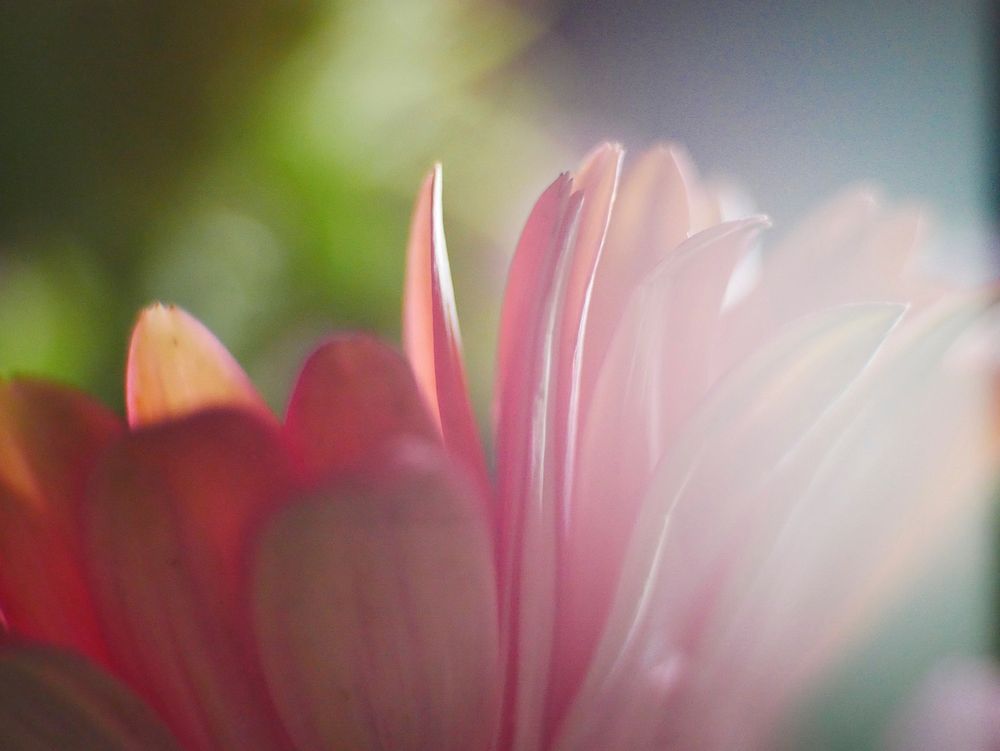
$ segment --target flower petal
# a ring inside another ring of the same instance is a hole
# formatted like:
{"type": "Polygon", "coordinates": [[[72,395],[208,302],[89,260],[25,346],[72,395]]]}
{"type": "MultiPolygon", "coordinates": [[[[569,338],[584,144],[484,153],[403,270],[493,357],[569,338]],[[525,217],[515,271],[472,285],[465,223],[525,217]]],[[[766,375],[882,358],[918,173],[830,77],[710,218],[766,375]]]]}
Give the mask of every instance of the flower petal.
{"type": "Polygon", "coordinates": [[[555,563],[556,515],[553,472],[548,470],[555,459],[554,431],[544,432],[545,423],[555,419],[555,376],[553,362],[558,350],[559,307],[583,199],[582,193],[569,194],[567,180],[561,177],[544,193],[530,216],[512,265],[512,275],[504,301],[504,329],[511,334],[501,337],[497,442],[498,493],[502,503],[498,519],[498,569],[501,597],[502,648],[506,677],[499,747],[533,748],[540,743],[544,692],[547,678],[555,589],[555,563]],[[508,328],[508,310],[513,317],[508,328]],[[524,281],[523,290],[514,285],[524,281]]]}
{"type": "Polygon", "coordinates": [[[698,663],[689,664],[692,640],[700,634],[712,591],[712,564],[752,512],[753,492],[856,381],[900,318],[900,305],[859,305],[839,308],[797,323],[721,382],[672,450],[663,458],[647,489],[629,545],[611,613],[586,678],[561,733],[558,749],[657,748],[672,737],[681,749],[690,740],[676,735],[678,726],[690,718],[668,703],[698,673],[698,663]]]}
{"type": "Polygon", "coordinates": [[[638,514],[643,492],[657,463],[670,448],[682,424],[696,410],[709,387],[709,363],[718,329],[718,316],[731,271],[767,222],[759,217],[723,224],[695,235],[664,258],[656,271],[634,290],[598,380],[590,411],[584,416],[577,471],[560,550],[558,611],[551,697],[553,718],[560,718],[586,670],[610,608],[626,547],[638,514]]]}
{"type": "Polygon", "coordinates": [[[499,667],[495,581],[490,538],[480,504],[452,480],[437,447],[411,443],[395,462],[378,473],[343,481],[280,512],[263,534],[256,557],[254,584],[255,620],[262,659],[274,700],[299,749],[371,749],[463,751],[489,748],[497,714],[499,667]]]}
{"type": "Polygon", "coordinates": [[[584,368],[588,360],[589,334],[592,319],[591,306],[597,270],[602,257],[616,195],[624,151],[619,144],[604,144],[593,151],[585,160],[573,183],[574,190],[580,194],[583,201],[567,261],[558,282],[561,297],[558,318],[558,332],[553,369],[557,382],[555,394],[555,417],[548,426],[555,433],[556,450],[561,456],[552,467],[559,489],[558,513],[564,516],[563,507],[569,495],[577,449],[577,441],[583,394],[584,368]]]}
{"type": "Polygon", "coordinates": [[[7,749],[48,749],[92,751],[180,751],[179,747],[154,713],[122,685],[78,656],[43,647],[7,647],[0,650],[0,747],[7,749]]]}
{"type": "Polygon", "coordinates": [[[0,605],[9,628],[24,636],[77,650],[98,661],[106,659],[104,640],[100,633],[88,584],[83,575],[80,516],[87,479],[100,454],[125,427],[112,413],[83,394],[64,387],[33,380],[16,380],[0,384],[0,591],[0,605]]]}
{"type": "Polygon", "coordinates": [[[441,168],[438,164],[427,177],[418,195],[410,228],[403,310],[403,332],[404,348],[413,368],[422,393],[441,432],[446,447],[466,468],[485,501],[492,497],[481,443],[470,401],[462,357],[460,332],[442,219],[441,168]]]}
{"type": "Polygon", "coordinates": [[[530,343],[538,332],[541,307],[551,285],[560,232],[564,227],[572,183],[571,177],[564,173],[548,187],[536,202],[522,232],[508,272],[503,302],[498,341],[496,399],[495,409],[499,421],[505,410],[509,410],[520,401],[521,390],[515,385],[523,381],[526,361],[534,356],[534,350],[530,343]]]}
{"type": "Polygon", "coordinates": [[[204,412],[130,434],[110,452],[92,483],[88,544],[91,576],[108,636],[113,667],[161,713],[188,749],[266,749],[283,748],[280,726],[270,712],[262,677],[257,670],[244,608],[245,549],[252,532],[287,494],[288,473],[276,428],[240,410],[204,412]]]}
{"type": "Polygon", "coordinates": [[[135,427],[182,416],[210,407],[227,406],[242,406],[263,415],[270,415],[269,410],[233,357],[204,325],[178,307],[156,304],[142,311],[134,328],[129,348],[126,381],[126,406],[130,425],[135,427]]]}
{"type": "Polygon", "coordinates": [[[715,372],[721,375],[774,336],[785,325],[799,316],[818,312],[837,305],[865,302],[909,302],[911,298],[889,284],[896,282],[896,277],[873,276],[870,272],[873,254],[865,246],[865,241],[878,225],[880,212],[878,194],[868,186],[855,186],[825,202],[798,224],[773,248],[762,254],[758,281],[743,298],[725,311],[723,341],[719,349],[715,372]],[[871,295],[873,279],[878,292],[871,295]]]}
{"type": "Polygon", "coordinates": [[[729,547],[727,564],[736,573],[716,588],[717,609],[696,656],[700,667],[695,702],[729,707],[716,726],[720,730],[747,732],[749,710],[762,727],[802,692],[812,679],[877,618],[957,525],[991,499],[1000,469],[1000,446],[988,413],[992,395],[988,375],[979,366],[943,362],[945,353],[982,312],[983,300],[975,299],[927,313],[906,331],[906,345],[890,349],[885,362],[807,445],[786,463],[790,481],[777,477],[760,490],[769,503],[739,534],[742,544],[729,547]],[[758,692],[762,681],[769,686],[765,697],[758,692]]]}
{"type": "Polygon", "coordinates": [[[591,320],[588,326],[581,403],[586,410],[597,375],[632,290],[662,259],[687,238],[691,227],[691,198],[684,178],[686,158],[677,146],[658,146],[642,155],[625,173],[608,229],[605,249],[600,258],[595,274],[591,305],[591,320]]]}
{"type": "Polygon", "coordinates": [[[355,469],[391,443],[405,436],[439,440],[439,435],[419,393],[410,367],[399,354],[373,337],[355,334],[335,338],[322,345],[309,357],[300,374],[288,406],[284,430],[288,444],[310,482],[350,469],[355,469]]]}

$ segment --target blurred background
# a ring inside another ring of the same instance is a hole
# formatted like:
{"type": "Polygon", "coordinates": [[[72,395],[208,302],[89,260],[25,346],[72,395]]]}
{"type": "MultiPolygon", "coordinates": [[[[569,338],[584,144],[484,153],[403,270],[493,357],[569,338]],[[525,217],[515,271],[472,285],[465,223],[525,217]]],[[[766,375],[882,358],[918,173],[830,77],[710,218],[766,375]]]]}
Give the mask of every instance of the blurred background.
{"type": "MultiPolygon", "coordinates": [[[[925,200],[937,213],[938,240],[958,273],[984,273],[991,205],[996,199],[995,51],[990,47],[995,15],[986,3],[654,2],[501,2],[497,0],[219,0],[38,0],[0,3],[0,370],[46,374],[84,387],[120,407],[125,344],[137,308],[157,298],[185,306],[216,331],[279,410],[301,357],[324,331],[359,326],[396,338],[406,229],[414,191],[434,160],[444,162],[446,224],[477,408],[486,415],[499,299],[506,265],[531,202],[558,172],[570,168],[596,140],[619,139],[634,150],[665,138],[684,143],[704,173],[734,177],[775,220],[779,235],[807,206],[860,177],[882,184],[892,197],[925,200]]],[[[889,711],[937,654],[983,650],[991,635],[983,540],[942,561],[918,598],[899,607],[892,624],[822,689],[789,733],[791,748],[863,749],[872,745],[889,711]]]]}

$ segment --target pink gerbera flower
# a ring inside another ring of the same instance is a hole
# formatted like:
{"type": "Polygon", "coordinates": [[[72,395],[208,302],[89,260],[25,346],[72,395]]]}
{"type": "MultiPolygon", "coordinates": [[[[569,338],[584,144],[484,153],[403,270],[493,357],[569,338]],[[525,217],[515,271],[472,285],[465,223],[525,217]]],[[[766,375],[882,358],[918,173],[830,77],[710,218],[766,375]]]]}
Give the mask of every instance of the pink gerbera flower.
{"type": "Polygon", "coordinates": [[[0,738],[5,748],[353,749],[576,751],[764,748],[793,700],[872,617],[950,520],[985,496],[997,468],[998,436],[988,417],[989,381],[979,359],[957,345],[988,304],[987,295],[959,298],[906,273],[921,223],[911,210],[884,211],[867,190],[850,191],[821,209],[770,254],[756,248],[765,217],[729,218],[676,148],[654,148],[620,177],[621,149],[605,145],[545,190],[528,220],[511,267],[501,322],[496,398],[496,472],[491,478],[469,402],[442,224],[440,169],[430,174],[418,197],[410,239],[404,317],[406,360],[371,337],[351,334],[326,341],[304,364],[282,420],[272,415],[235,361],[203,326],[179,309],[153,306],[142,313],[131,338],[126,387],[128,425],[81,393],[42,382],[16,379],[0,387],[0,599],[10,635],[0,655],[0,738]]]}

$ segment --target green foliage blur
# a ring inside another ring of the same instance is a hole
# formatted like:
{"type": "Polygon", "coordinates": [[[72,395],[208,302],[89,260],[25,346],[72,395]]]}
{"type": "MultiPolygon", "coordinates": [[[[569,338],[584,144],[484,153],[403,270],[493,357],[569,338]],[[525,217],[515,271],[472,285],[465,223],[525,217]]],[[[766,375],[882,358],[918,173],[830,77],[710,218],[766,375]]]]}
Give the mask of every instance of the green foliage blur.
{"type": "Polygon", "coordinates": [[[571,159],[547,133],[543,85],[517,74],[512,62],[540,33],[539,23],[501,3],[450,0],[339,2],[327,0],[42,0],[0,6],[0,372],[43,374],[81,386],[120,408],[125,347],[131,323],[140,307],[156,299],[180,304],[205,321],[239,358],[278,410],[303,355],[326,331],[361,326],[396,339],[404,252],[411,202],[423,175],[437,159],[444,163],[446,220],[477,404],[485,406],[496,316],[505,265],[530,199],[571,159]]]}

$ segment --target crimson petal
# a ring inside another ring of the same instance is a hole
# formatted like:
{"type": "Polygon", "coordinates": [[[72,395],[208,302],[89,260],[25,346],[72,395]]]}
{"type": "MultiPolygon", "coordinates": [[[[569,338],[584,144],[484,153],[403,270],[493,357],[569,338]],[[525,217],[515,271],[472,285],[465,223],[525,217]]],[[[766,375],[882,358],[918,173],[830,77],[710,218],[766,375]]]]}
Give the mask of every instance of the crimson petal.
{"type": "Polygon", "coordinates": [[[244,542],[286,493],[288,472],[277,430],[246,412],[216,410],[133,433],[110,451],[92,486],[88,542],[93,581],[116,669],[159,710],[188,749],[282,749],[282,734],[272,713],[256,665],[244,616],[244,542]]]}
{"type": "Polygon", "coordinates": [[[101,662],[106,655],[89,589],[83,575],[79,518],[85,483],[98,456],[123,428],[119,420],[101,405],[75,390],[37,381],[17,380],[0,385],[0,592],[0,603],[9,628],[24,636],[75,649],[101,662]]]}
{"type": "Polygon", "coordinates": [[[422,437],[436,441],[438,435],[419,393],[412,372],[403,357],[389,347],[370,336],[354,334],[335,338],[319,347],[304,365],[290,400],[285,422],[285,433],[290,449],[310,482],[362,465],[387,445],[402,436],[422,437]]]}

